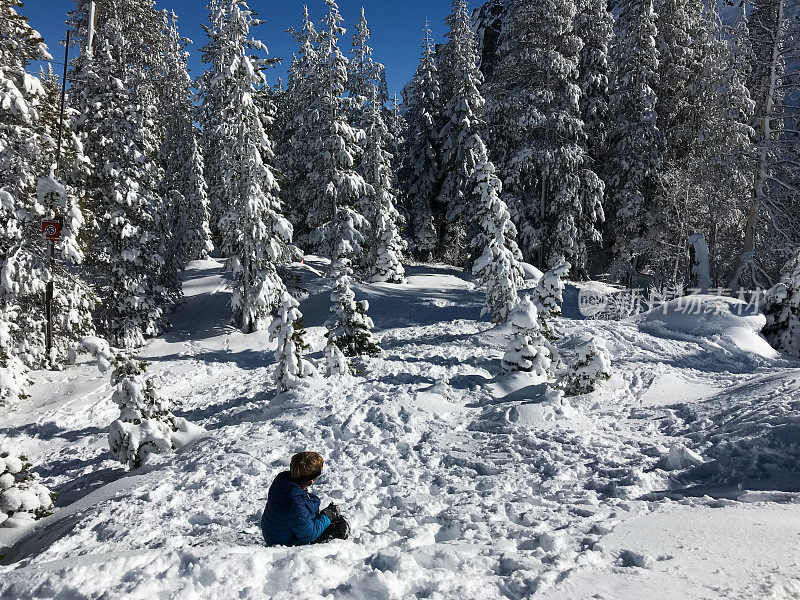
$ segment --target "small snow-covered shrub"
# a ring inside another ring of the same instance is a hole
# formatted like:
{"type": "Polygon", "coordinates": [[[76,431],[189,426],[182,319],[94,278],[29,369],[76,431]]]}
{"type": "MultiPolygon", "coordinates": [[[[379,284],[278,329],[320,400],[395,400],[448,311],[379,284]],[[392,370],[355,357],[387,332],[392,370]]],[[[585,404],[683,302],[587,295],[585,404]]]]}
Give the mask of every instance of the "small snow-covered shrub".
{"type": "Polygon", "coordinates": [[[9,312],[0,312],[0,405],[11,404],[24,397],[24,390],[26,383],[27,367],[17,358],[8,351],[12,343],[11,331],[13,326],[12,321],[6,316],[9,312]]]}
{"type": "Polygon", "coordinates": [[[117,357],[111,379],[112,383],[116,388],[112,398],[120,408],[120,417],[110,425],[108,438],[110,450],[118,460],[132,469],[141,467],[151,454],[162,454],[177,450],[205,434],[204,429],[172,414],[170,402],[162,397],[149,378],[145,378],[147,363],[127,357],[117,357]]]}
{"type": "Polygon", "coordinates": [[[278,339],[274,380],[280,392],[284,392],[297,385],[302,379],[317,376],[317,372],[313,364],[303,358],[304,353],[310,348],[305,341],[305,330],[303,326],[303,316],[299,309],[299,304],[285,289],[281,295],[278,313],[270,328],[271,339],[278,339]]]}
{"type": "Polygon", "coordinates": [[[551,340],[557,338],[553,325],[553,320],[562,315],[563,293],[565,286],[564,282],[572,266],[566,262],[560,266],[553,269],[544,274],[534,290],[534,298],[539,314],[539,319],[544,336],[551,340]]]}
{"type": "Polygon", "coordinates": [[[764,310],[767,318],[767,324],[763,330],[763,334],[774,348],[800,358],[800,250],[797,255],[786,264],[782,281],[767,292],[764,310]]]}
{"type": "Polygon", "coordinates": [[[36,474],[31,471],[31,465],[25,456],[19,456],[11,451],[10,447],[0,442],[0,527],[19,527],[30,523],[35,520],[52,514],[54,494],[46,487],[40,483],[36,474]]]}
{"type": "Polygon", "coordinates": [[[12,404],[21,398],[25,397],[24,390],[26,382],[26,375],[27,369],[23,363],[18,359],[9,355],[0,347],[0,406],[7,404],[12,404]]]}
{"type": "Polygon", "coordinates": [[[501,363],[504,370],[508,372],[515,371],[523,371],[547,378],[552,377],[552,355],[542,334],[538,318],[538,310],[529,297],[525,297],[520,302],[516,309],[512,312],[510,320],[512,328],[512,333],[501,363]]]}
{"type": "Polygon", "coordinates": [[[326,372],[329,377],[334,376],[352,374],[352,369],[349,364],[347,359],[343,353],[337,345],[330,340],[325,348],[324,354],[326,365],[326,372]]]}
{"type": "Polygon", "coordinates": [[[101,338],[93,336],[88,336],[83,338],[74,350],[74,355],[69,358],[74,362],[79,351],[87,353],[97,360],[97,366],[101,373],[106,373],[111,366],[115,357],[108,342],[101,338]]]}
{"type": "Polygon", "coordinates": [[[325,324],[328,331],[326,335],[329,341],[337,345],[345,356],[350,357],[367,355],[376,357],[381,351],[371,332],[374,325],[367,313],[369,306],[367,300],[356,302],[354,293],[351,288],[351,279],[352,273],[350,257],[352,253],[351,244],[347,240],[342,239],[337,252],[338,257],[334,264],[334,288],[331,294],[331,315],[325,324]]]}
{"type": "Polygon", "coordinates": [[[566,394],[571,395],[589,394],[595,390],[599,381],[610,379],[612,372],[611,359],[609,351],[602,340],[592,338],[584,341],[576,347],[574,361],[569,365],[566,384],[566,394]]]}

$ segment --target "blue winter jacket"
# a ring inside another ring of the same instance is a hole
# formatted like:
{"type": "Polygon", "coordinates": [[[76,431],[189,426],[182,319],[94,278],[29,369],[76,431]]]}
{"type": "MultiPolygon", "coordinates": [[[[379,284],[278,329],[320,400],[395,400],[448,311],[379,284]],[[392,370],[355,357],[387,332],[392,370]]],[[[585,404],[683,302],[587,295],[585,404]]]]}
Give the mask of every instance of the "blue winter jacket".
{"type": "Polygon", "coordinates": [[[268,495],[268,500],[261,521],[261,526],[264,538],[268,545],[300,545],[309,544],[316,540],[331,523],[327,516],[319,514],[320,498],[305,490],[291,480],[289,471],[279,474],[272,483],[268,495]]]}

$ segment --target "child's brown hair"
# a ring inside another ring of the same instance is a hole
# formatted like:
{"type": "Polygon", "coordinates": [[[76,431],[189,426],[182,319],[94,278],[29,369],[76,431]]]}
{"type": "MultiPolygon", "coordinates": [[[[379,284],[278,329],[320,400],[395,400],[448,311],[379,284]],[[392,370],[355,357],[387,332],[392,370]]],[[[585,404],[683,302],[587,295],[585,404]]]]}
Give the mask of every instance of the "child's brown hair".
{"type": "Polygon", "coordinates": [[[292,457],[290,465],[290,474],[293,479],[300,481],[310,481],[317,478],[321,474],[323,466],[323,457],[319,454],[315,452],[301,452],[292,457]]]}

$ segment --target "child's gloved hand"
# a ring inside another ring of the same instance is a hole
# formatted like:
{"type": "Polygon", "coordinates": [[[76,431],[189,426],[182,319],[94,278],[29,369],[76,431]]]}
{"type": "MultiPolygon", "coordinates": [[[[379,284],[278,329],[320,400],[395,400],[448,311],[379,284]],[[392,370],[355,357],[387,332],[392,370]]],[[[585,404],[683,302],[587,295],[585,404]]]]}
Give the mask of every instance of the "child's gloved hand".
{"type": "Polygon", "coordinates": [[[327,507],[319,513],[326,516],[332,521],[340,515],[339,508],[335,504],[331,503],[328,507],[327,507]]]}

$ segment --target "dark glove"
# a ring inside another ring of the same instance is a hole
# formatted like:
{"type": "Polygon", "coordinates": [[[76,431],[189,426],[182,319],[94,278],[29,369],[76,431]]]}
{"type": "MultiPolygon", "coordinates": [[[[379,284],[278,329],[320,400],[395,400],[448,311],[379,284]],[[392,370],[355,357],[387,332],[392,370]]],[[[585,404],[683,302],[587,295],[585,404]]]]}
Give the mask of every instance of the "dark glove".
{"type": "Polygon", "coordinates": [[[335,504],[331,503],[329,506],[322,510],[320,514],[327,516],[331,522],[340,515],[339,508],[335,504]]]}

